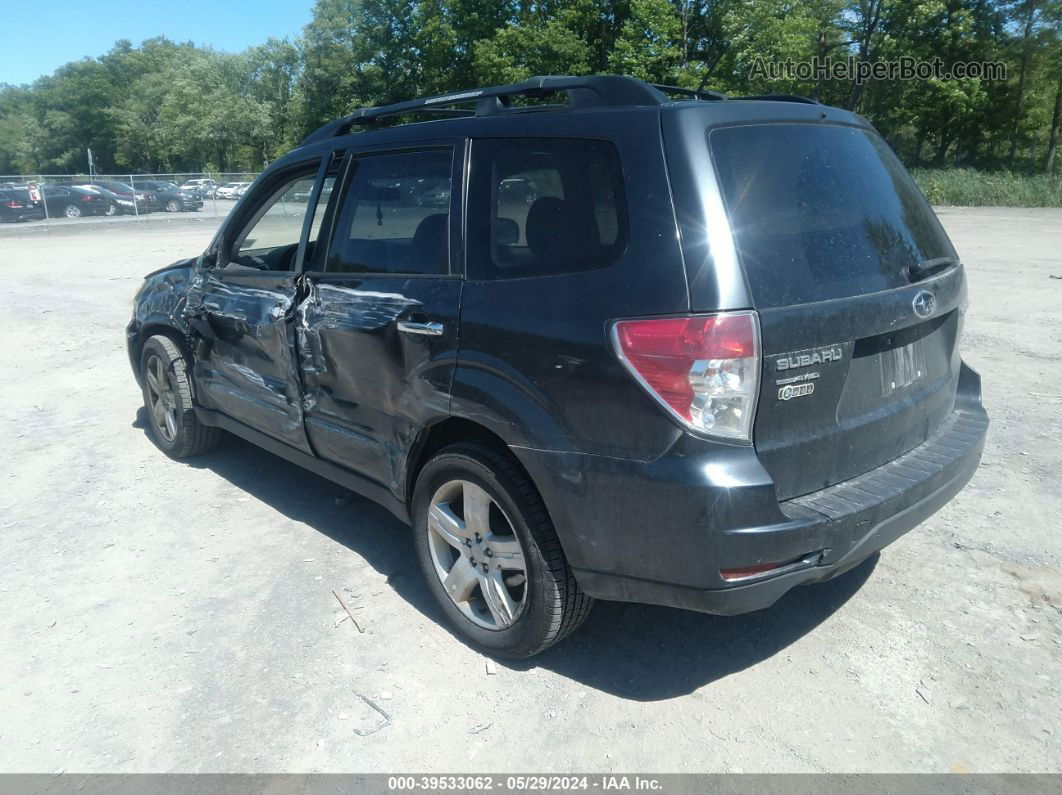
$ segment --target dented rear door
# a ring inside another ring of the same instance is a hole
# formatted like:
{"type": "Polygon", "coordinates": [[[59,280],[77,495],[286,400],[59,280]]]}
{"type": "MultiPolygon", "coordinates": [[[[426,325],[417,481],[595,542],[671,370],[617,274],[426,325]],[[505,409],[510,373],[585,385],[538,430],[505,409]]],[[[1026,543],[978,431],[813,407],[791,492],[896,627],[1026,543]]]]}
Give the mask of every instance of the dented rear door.
{"type": "Polygon", "coordinates": [[[460,262],[460,168],[464,145],[460,140],[357,152],[348,159],[334,214],[328,248],[317,253],[308,276],[308,294],[298,309],[297,332],[304,396],[306,434],[316,455],[355,471],[401,494],[404,490],[404,466],[418,430],[449,413],[450,391],[456,360],[462,282],[456,264],[460,262]]]}

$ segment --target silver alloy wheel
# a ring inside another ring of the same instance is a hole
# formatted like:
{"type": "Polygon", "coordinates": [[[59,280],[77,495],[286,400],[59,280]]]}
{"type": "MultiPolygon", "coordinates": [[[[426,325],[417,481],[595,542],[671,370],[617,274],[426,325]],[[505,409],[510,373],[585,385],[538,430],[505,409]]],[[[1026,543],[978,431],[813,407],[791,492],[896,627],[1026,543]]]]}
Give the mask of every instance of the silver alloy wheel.
{"type": "Polygon", "coordinates": [[[166,209],[168,212],[175,213],[180,211],[181,207],[180,203],[176,200],[170,200],[166,205],[166,209]]]}
{"type": "Polygon", "coordinates": [[[527,572],[524,552],[511,522],[496,501],[479,485],[465,480],[453,480],[442,485],[433,496],[427,518],[428,545],[434,568],[449,598],[462,613],[477,625],[490,630],[501,630],[510,627],[521,614],[527,599],[527,572]]]}
{"type": "Polygon", "coordinates": [[[81,217],[82,213],[79,207],[72,204],[66,206],[64,212],[65,216],[69,218],[76,218],[81,217]]]}
{"type": "Polygon", "coordinates": [[[177,429],[177,406],[175,390],[168,373],[168,368],[160,357],[153,355],[148,360],[146,368],[146,376],[149,405],[149,410],[153,417],[157,429],[167,442],[173,442],[175,438],[177,429]]]}

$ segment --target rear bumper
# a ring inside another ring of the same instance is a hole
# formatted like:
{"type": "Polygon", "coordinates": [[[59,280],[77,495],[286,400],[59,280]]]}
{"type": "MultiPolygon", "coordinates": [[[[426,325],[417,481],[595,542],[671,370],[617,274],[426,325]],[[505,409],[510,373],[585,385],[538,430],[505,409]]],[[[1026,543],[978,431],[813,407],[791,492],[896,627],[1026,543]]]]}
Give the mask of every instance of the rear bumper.
{"type": "Polygon", "coordinates": [[[779,503],[774,496],[773,485],[751,449],[722,445],[707,453],[680,449],[652,462],[624,461],[595,456],[514,449],[540,488],[582,589],[597,598],[667,605],[717,614],[738,614],[767,607],[796,585],[826,580],[852,568],[929,517],[951,499],[970,479],[979,464],[989,420],[981,405],[979,376],[964,365],[955,408],[945,425],[926,442],[884,466],[821,491],[779,503]],[[776,562],[787,564],[775,571],[736,581],[724,580],[719,570],[776,562]]]}

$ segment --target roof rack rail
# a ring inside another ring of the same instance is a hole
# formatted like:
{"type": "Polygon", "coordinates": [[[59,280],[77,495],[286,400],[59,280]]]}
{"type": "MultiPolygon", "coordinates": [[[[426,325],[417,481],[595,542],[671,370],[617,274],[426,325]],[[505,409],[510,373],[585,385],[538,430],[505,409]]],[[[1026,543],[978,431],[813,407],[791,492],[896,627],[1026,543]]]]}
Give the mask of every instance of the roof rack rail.
{"type": "Polygon", "coordinates": [[[779,101],[818,105],[823,104],[816,100],[805,96],[789,94],[764,94],[762,95],[755,95],[730,97],[731,99],[742,100],[779,101]]]}
{"type": "Polygon", "coordinates": [[[381,106],[362,108],[347,116],[329,123],[311,133],[303,140],[302,145],[346,134],[355,125],[370,125],[384,117],[414,113],[437,113],[446,115],[483,116],[504,112],[509,108],[513,97],[543,98],[556,93],[566,93],[571,107],[611,107],[656,106],[667,103],[667,99],[661,91],[639,79],[622,76],[542,76],[531,78],[521,83],[460,91],[381,106]],[[475,101],[476,109],[452,109],[453,105],[468,103],[475,101]]]}
{"type": "Polygon", "coordinates": [[[538,76],[520,83],[459,91],[380,106],[361,108],[347,116],[328,123],[308,135],[300,145],[304,145],[346,134],[356,125],[370,126],[386,117],[420,113],[459,117],[484,116],[525,109],[512,107],[513,97],[544,98],[561,92],[567,95],[568,105],[531,106],[525,110],[542,110],[563,108],[660,106],[669,102],[668,96],[708,101],[735,100],[763,100],[821,104],[814,99],[790,94],[771,94],[751,96],[729,96],[720,92],[700,90],[661,84],[649,84],[639,79],[625,76],[604,75],[600,76],[538,76]],[[475,108],[453,107],[475,102],[475,108]]]}
{"type": "Polygon", "coordinates": [[[711,101],[724,100],[729,98],[727,95],[721,92],[706,90],[699,90],[682,87],[663,84],[653,84],[653,88],[655,88],[666,95],[685,97],[692,99],[711,101]]]}

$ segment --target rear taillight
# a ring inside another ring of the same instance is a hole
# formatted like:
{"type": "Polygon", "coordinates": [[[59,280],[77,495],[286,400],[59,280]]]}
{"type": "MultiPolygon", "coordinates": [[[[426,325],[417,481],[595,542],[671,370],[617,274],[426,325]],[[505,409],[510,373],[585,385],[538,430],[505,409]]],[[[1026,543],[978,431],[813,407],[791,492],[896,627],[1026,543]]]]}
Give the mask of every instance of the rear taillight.
{"type": "Polygon", "coordinates": [[[635,377],[665,409],[689,429],[708,435],[750,442],[759,382],[760,362],[758,324],[755,311],[619,321],[613,327],[614,341],[619,358],[635,377]]]}
{"type": "Polygon", "coordinates": [[[4,206],[15,209],[18,209],[23,207],[22,203],[15,201],[8,201],[4,202],[4,206]]]}

